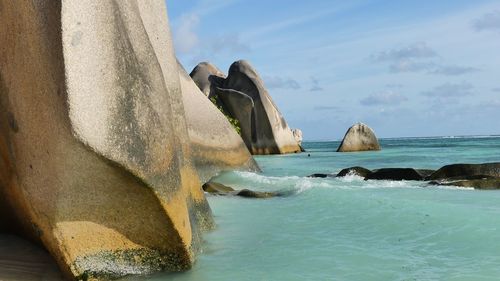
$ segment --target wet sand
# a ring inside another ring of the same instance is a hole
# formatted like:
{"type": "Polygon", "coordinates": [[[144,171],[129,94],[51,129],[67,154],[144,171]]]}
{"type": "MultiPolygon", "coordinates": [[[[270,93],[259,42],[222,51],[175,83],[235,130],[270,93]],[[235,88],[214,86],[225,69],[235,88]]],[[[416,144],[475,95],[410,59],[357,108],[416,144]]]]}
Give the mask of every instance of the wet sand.
{"type": "Polygon", "coordinates": [[[46,251],[27,241],[11,235],[0,234],[0,281],[59,281],[63,280],[61,275],[55,262],[46,251]]]}

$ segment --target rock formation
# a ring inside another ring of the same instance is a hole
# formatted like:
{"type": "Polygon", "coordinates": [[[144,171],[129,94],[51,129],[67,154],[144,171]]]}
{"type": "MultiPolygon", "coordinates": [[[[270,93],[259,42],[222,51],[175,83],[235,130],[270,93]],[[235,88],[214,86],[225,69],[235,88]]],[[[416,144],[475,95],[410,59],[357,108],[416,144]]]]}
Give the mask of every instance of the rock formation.
{"type": "Polygon", "coordinates": [[[203,93],[206,96],[210,98],[214,95],[215,89],[223,84],[226,77],[217,67],[212,64],[208,62],[202,62],[197,65],[192,71],[190,75],[194,82],[203,93]]]}
{"type": "Polygon", "coordinates": [[[254,154],[279,154],[300,152],[301,150],[292,132],[281,114],[266,90],[263,82],[255,70],[245,61],[241,60],[232,64],[229,70],[229,73],[222,86],[216,88],[216,95],[229,115],[238,120],[241,127],[241,135],[251,153],[254,154]]]}
{"type": "Polygon", "coordinates": [[[338,152],[350,152],[363,151],[380,150],[380,146],[378,141],[372,129],[366,125],[362,123],[357,123],[348,129],[337,151],[338,152]]]}
{"type": "Polygon", "coordinates": [[[424,176],[422,175],[416,170],[412,168],[383,168],[381,169],[375,170],[371,173],[366,176],[364,180],[392,180],[396,181],[407,180],[412,180],[419,181],[424,180],[424,176]]]}
{"type": "Polygon", "coordinates": [[[299,129],[292,129],[292,133],[296,141],[299,145],[302,145],[303,138],[303,134],[301,130],[299,129]]]}
{"type": "Polygon", "coordinates": [[[344,177],[350,175],[354,175],[359,176],[364,178],[368,176],[373,172],[365,168],[357,166],[354,167],[352,167],[341,170],[336,176],[337,177],[344,177]]]}
{"type": "Polygon", "coordinates": [[[216,195],[226,196],[230,195],[242,197],[246,198],[250,198],[265,199],[270,198],[290,195],[289,192],[275,192],[255,191],[247,189],[235,190],[231,187],[218,183],[210,181],[203,185],[203,191],[216,195]]]}
{"type": "Polygon", "coordinates": [[[444,166],[431,175],[430,176],[430,180],[438,180],[457,177],[469,177],[473,176],[486,177],[496,177],[500,178],[500,163],[485,163],[483,164],[456,164],[448,165],[444,166]]]}
{"type": "Polygon", "coordinates": [[[213,227],[213,222],[196,167],[200,169],[202,179],[217,170],[242,164],[249,167],[254,165],[235,134],[229,133],[227,123],[207,125],[222,118],[197,98],[182,95],[181,90],[193,88],[178,68],[172,45],[164,1],[68,1],[41,1],[29,2],[0,0],[0,228],[20,234],[44,246],[55,259],[67,278],[89,280],[115,279],[124,275],[148,273],[161,270],[177,271],[191,268],[198,250],[201,230],[213,227]],[[222,149],[214,144],[229,145],[230,153],[222,154],[222,149]],[[222,140],[214,135],[219,133],[228,139],[222,140]],[[183,97],[188,112],[186,121],[183,97]]]}
{"type": "Polygon", "coordinates": [[[224,170],[230,170],[241,169],[257,171],[259,170],[258,166],[249,152],[240,135],[238,135],[227,119],[203,94],[184,69],[182,65],[178,64],[179,70],[180,82],[189,136],[191,143],[192,154],[194,163],[201,178],[202,182],[206,182],[217,173],[224,170]]]}

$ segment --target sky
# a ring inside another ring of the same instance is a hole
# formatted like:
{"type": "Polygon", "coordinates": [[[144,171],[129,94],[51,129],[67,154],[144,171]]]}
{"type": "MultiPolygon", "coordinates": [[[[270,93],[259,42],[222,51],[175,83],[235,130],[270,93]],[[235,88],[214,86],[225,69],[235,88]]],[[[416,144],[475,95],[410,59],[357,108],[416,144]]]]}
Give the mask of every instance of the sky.
{"type": "Polygon", "coordinates": [[[301,128],[305,140],[340,140],[351,125],[361,121],[370,126],[379,137],[414,137],[500,134],[500,1],[466,0],[310,0],[306,1],[282,0],[166,0],[177,57],[189,73],[199,62],[210,61],[226,74],[232,62],[242,59],[249,61],[261,76],[269,93],[291,128],[301,128]]]}

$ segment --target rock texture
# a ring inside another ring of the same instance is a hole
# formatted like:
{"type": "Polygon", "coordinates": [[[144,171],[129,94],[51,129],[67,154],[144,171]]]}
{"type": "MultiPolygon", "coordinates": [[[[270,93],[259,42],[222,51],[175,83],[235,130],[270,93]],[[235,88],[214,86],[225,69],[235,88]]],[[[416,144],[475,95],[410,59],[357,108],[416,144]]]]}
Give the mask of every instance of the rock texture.
{"type": "Polygon", "coordinates": [[[208,62],[202,62],[197,65],[192,71],[190,75],[194,82],[203,93],[206,96],[210,98],[215,95],[215,89],[223,84],[226,77],[217,67],[212,64],[208,62]]]}
{"type": "Polygon", "coordinates": [[[206,182],[217,173],[226,170],[242,169],[246,170],[259,171],[258,167],[242,139],[236,132],[225,116],[203,94],[183,68],[182,65],[178,64],[181,88],[189,136],[191,143],[192,154],[194,163],[201,178],[202,182],[206,182]]]}
{"type": "Polygon", "coordinates": [[[293,153],[303,151],[300,145],[303,136],[299,130],[294,134],[275,105],[264,86],[263,82],[257,73],[248,62],[241,60],[232,64],[227,77],[215,66],[207,62],[202,62],[195,67],[190,74],[191,77],[200,90],[226,112],[228,116],[237,120],[241,129],[241,135],[247,147],[252,154],[274,154],[293,153]]]}
{"type": "Polygon", "coordinates": [[[292,132],[265,88],[263,82],[253,67],[247,61],[241,60],[232,64],[229,70],[228,76],[224,81],[223,86],[216,89],[216,94],[223,104],[226,111],[240,122],[242,137],[251,153],[254,154],[279,154],[300,152],[301,150],[292,132]]]}
{"type": "Polygon", "coordinates": [[[285,192],[271,192],[255,191],[247,189],[235,190],[231,187],[218,183],[210,181],[203,185],[203,191],[216,195],[220,195],[225,196],[230,195],[248,198],[252,198],[263,199],[289,195],[285,192]]]}
{"type": "Polygon", "coordinates": [[[292,129],[292,133],[296,141],[299,145],[302,145],[303,138],[303,134],[301,130],[299,129],[292,129]]]}
{"type": "Polygon", "coordinates": [[[486,163],[482,164],[457,164],[447,165],[441,168],[434,173],[428,178],[431,180],[437,180],[456,177],[468,177],[472,176],[489,177],[500,177],[500,163],[486,163]]]}
{"type": "Polygon", "coordinates": [[[201,230],[213,227],[212,217],[195,167],[207,153],[191,149],[189,127],[186,123],[178,69],[172,45],[164,1],[68,1],[0,1],[0,190],[2,222],[18,222],[2,226],[43,245],[55,259],[67,278],[97,280],[111,279],[130,274],[139,274],[162,270],[178,271],[190,268],[198,250],[201,230]]]}
{"type": "Polygon", "coordinates": [[[337,151],[338,152],[347,152],[366,151],[379,150],[381,149],[378,141],[372,129],[366,125],[362,123],[357,123],[348,129],[337,151]]]}

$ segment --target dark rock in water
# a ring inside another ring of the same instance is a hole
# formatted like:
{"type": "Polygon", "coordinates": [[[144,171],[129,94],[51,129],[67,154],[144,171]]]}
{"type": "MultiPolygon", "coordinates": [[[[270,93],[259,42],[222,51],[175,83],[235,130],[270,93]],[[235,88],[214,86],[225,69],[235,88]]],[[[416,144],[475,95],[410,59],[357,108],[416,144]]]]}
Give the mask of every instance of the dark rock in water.
{"type": "Polygon", "coordinates": [[[210,193],[222,195],[228,194],[229,193],[235,191],[234,189],[230,187],[219,183],[213,182],[207,182],[202,186],[204,191],[210,193]]]}
{"type": "Polygon", "coordinates": [[[423,178],[425,180],[429,178],[431,174],[432,174],[436,171],[435,170],[429,169],[415,169],[423,178]]]}
{"type": "Polygon", "coordinates": [[[366,125],[362,123],[357,123],[348,129],[337,151],[338,152],[347,152],[366,151],[379,150],[381,149],[378,141],[373,130],[366,125]]]}
{"type": "Polygon", "coordinates": [[[352,167],[341,170],[336,176],[338,177],[342,177],[353,174],[361,177],[365,177],[369,176],[372,172],[372,171],[362,167],[356,166],[354,167],[352,167]]]}
{"type": "Polygon", "coordinates": [[[332,174],[316,173],[314,174],[312,174],[306,177],[310,178],[321,178],[334,177],[336,176],[332,174]]]}
{"type": "Polygon", "coordinates": [[[246,189],[244,189],[239,191],[235,194],[238,196],[248,198],[259,198],[263,199],[266,198],[270,198],[278,196],[280,196],[280,194],[275,192],[264,192],[254,191],[246,189]]]}
{"type": "Polygon", "coordinates": [[[495,163],[473,164],[454,164],[445,166],[441,168],[432,174],[429,178],[431,180],[436,180],[462,176],[469,176],[480,175],[496,177],[500,177],[500,163],[495,163]]]}
{"type": "Polygon", "coordinates": [[[203,190],[206,192],[217,195],[233,195],[248,198],[261,198],[259,199],[281,196],[285,196],[287,193],[273,192],[268,192],[254,191],[247,189],[235,190],[231,187],[219,183],[213,182],[208,182],[203,185],[203,190]]]}
{"type": "Polygon", "coordinates": [[[424,179],[423,176],[414,169],[410,168],[385,168],[379,169],[374,171],[365,178],[365,180],[396,180],[394,181],[403,180],[415,180],[419,181],[424,179]]]}
{"type": "Polygon", "coordinates": [[[500,178],[486,178],[482,179],[467,180],[445,181],[436,181],[430,182],[430,184],[437,185],[445,186],[449,186],[468,187],[476,189],[489,190],[500,189],[500,178]]]}

